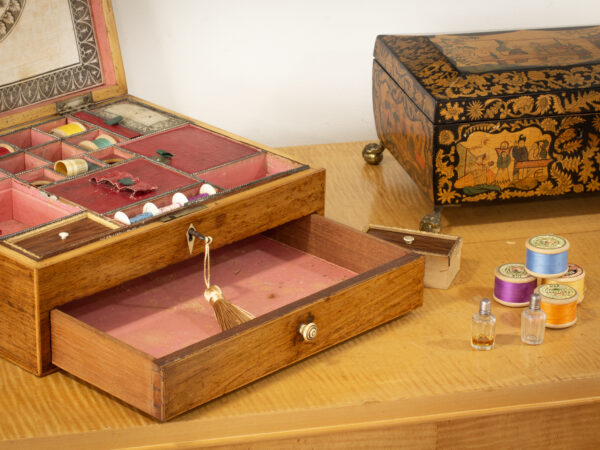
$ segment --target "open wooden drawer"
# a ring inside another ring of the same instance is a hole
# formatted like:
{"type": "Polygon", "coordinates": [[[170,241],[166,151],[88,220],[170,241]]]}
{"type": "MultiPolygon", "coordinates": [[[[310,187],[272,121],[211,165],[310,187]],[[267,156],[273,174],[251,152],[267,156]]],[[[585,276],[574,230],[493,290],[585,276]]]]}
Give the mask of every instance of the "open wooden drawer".
{"type": "Polygon", "coordinates": [[[253,313],[257,318],[225,332],[220,332],[211,307],[203,298],[202,255],[165,268],[104,291],[59,307],[51,312],[52,363],[160,420],[167,420],[190,409],[410,311],[422,304],[424,257],[316,215],[310,215],[211,252],[212,280],[222,288],[227,299],[253,313]],[[303,324],[316,324],[317,332],[313,339],[303,337],[299,331],[303,324]]]}

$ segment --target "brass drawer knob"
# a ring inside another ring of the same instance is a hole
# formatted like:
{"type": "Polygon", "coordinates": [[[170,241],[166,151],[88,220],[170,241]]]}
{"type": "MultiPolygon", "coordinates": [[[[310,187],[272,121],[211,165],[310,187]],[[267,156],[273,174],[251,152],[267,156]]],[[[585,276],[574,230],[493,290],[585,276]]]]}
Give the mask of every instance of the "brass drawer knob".
{"type": "Polygon", "coordinates": [[[311,322],[312,323],[305,324],[301,324],[299,328],[299,332],[302,336],[305,341],[310,341],[314,339],[316,337],[317,333],[317,326],[316,324],[311,322]]]}

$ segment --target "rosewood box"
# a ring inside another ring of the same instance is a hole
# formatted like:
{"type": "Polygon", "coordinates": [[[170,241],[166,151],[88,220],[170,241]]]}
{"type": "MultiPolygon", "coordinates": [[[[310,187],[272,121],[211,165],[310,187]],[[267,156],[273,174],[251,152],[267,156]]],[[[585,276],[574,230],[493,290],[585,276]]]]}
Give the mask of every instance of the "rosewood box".
{"type": "Polygon", "coordinates": [[[600,38],[600,26],[565,29],[528,30],[470,34],[423,36],[382,35],[376,38],[373,68],[373,100],[377,133],[382,145],[369,156],[374,163],[380,151],[387,148],[436,206],[483,202],[593,194],[600,191],[600,38]]]}
{"type": "Polygon", "coordinates": [[[422,304],[424,257],[323,218],[325,172],[286,158],[265,147],[128,95],[110,0],[46,0],[43,4],[13,0],[0,14],[0,114],[0,355],[36,375],[45,375],[59,367],[163,421],[232,390],[404,314],[422,304]],[[256,318],[222,332],[204,295],[202,242],[189,249],[189,227],[212,239],[212,281],[221,287],[226,299],[252,313],[256,318]],[[52,12],[54,29],[49,28],[40,8],[52,12]],[[61,51],[47,52],[48,42],[61,51]]]}

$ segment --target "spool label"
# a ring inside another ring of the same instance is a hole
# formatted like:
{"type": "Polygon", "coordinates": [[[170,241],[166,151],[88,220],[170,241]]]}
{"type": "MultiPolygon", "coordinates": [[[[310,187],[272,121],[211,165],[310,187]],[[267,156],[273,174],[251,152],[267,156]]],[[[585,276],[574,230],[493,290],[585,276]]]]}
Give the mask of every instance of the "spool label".
{"type": "Polygon", "coordinates": [[[509,278],[518,279],[528,278],[531,277],[527,272],[525,268],[525,265],[517,263],[510,263],[502,265],[498,268],[498,272],[502,275],[509,278]]]}
{"type": "Polygon", "coordinates": [[[560,236],[548,235],[543,235],[539,236],[536,236],[530,239],[529,242],[531,246],[540,249],[558,249],[562,248],[566,246],[566,240],[560,236]]]}
{"type": "Polygon", "coordinates": [[[566,300],[574,297],[577,293],[575,289],[569,286],[560,284],[546,284],[540,286],[539,289],[540,294],[550,299],[561,300],[566,300]]]}
{"type": "Polygon", "coordinates": [[[561,278],[571,277],[575,277],[579,276],[583,273],[583,269],[579,266],[575,264],[570,263],[568,266],[568,270],[561,278]]]}

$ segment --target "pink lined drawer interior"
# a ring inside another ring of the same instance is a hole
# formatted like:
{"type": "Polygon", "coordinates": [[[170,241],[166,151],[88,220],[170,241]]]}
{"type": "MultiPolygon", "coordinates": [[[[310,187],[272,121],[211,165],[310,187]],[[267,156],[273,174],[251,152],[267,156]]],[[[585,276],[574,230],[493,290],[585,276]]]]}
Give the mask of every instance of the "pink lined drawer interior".
{"type": "MultiPolygon", "coordinates": [[[[211,307],[203,297],[203,255],[194,258],[136,279],[111,289],[63,306],[61,310],[83,322],[157,358],[168,354],[221,332],[211,307]]],[[[221,287],[227,300],[259,316],[355,276],[355,272],[261,235],[258,235],[213,251],[211,255],[212,264],[211,277],[213,282],[221,287]]]]}

